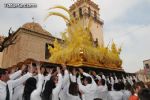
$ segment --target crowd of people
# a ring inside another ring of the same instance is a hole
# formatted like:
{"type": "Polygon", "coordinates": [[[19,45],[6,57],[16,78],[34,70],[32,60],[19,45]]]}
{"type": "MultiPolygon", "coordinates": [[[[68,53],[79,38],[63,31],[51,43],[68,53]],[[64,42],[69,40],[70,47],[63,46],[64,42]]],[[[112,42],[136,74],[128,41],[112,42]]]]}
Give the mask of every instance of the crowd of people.
{"type": "Polygon", "coordinates": [[[9,70],[0,68],[0,100],[150,100],[150,88],[149,88],[141,81],[135,76],[127,76],[129,77],[122,76],[122,78],[118,79],[116,75],[111,75],[106,77],[104,74],[100,74],[93,71],[89,73],[85,72],[82,68],[74,68],[68,69],[65,64],[62,64],[62,65],[55,68],[47,67],[42,66],[40,62],[36,61],[37,62],[32,62],[29,64],[23,64],[21,68],[17,70],[7,71],[9,70]]]}

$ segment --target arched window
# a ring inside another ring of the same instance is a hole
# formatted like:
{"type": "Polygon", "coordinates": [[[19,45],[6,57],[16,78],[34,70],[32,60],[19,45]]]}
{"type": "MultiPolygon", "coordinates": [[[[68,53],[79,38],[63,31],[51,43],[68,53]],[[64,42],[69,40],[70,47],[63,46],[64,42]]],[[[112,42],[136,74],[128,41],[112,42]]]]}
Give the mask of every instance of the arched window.
{"type": "Polygon", "coordinates": [[[98,12],[94,11],[94,17],[95,21],[97,18],[97,13],[98,12]]]}
{"type": "Polygon", "coordinates": [[[88,11],[88,15],[91,16],[91,10],[89,6],[88,11]]]}
{"type": "Polygon", "coordinates": [[[76,17],[76,12],[73,12],[73,16],[76,17]]]}
{"type": "Polygon", "coordinates": [[[82,8],[79,8],[79,15],[82,16],[83,16],[82,12],[82,8]]]}
{"type": "Polygon", "coordinates": [[[46,43],[45,46],[45,59],[49,59],[51,57],[51,53],[49,51],[48,46],[52,46],[50,47],[54,48],[54,45],[52,44],[46,43]]]}

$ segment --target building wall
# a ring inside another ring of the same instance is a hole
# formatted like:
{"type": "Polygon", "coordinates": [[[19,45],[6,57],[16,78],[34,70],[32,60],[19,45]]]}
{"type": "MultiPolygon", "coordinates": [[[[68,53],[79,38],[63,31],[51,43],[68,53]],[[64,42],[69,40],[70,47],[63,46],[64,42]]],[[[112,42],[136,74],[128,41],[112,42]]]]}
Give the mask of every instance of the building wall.
{"type": "MultiPolygon", "coordinates": [[[[104,45],[103,34],[103,26],[99,24],[99,23],[94,20],[92,20],[92,23],[90,29],[92,37],[94,41],[98,40],[98,44],[101,46],[104,45]]],[[[89,21],[89,17],[85,17],[85,21],[83,18],[82,21],[84,24],[84,25],[88,25],[89,21]],[[83,22],[83,20],[84,20],[84,21],[83,22]]]]}
{"type": "Polygon", "coordinates": [[[10,46],[4,50],[4,54],[3,59],[2,66],[7,67],[12,67],[10,66],[15,65],[19,62],[26,60],[27,58],[31,58],[42,61],[49,61],[45,59],[45,44],[47,43],[52,44],[52,43],[54,40],[54,38],[50,38],[49,36],[42,35],[44,34],[29,31],[20,29],[20,30],[15,34],[19,36],[17,36],[16,44],[10,46]]]}
{"type": "MultiPolygon", "coordinates": [[[[82,8],[82,12],[84,17],[81,18],[82,21],[84,25],[88,25],[88,24],[90,17],[85,14],[88,14],[88,9],[90,6],[91,12],[91,16],[94,17],[94,11],[96,11],[97,15],[97,19],[100,21],[102,21],[100,18],[99,10],[94,8],[85,2],[84,3],[77,7],[73,10],[71,11],[72,15],[75,11],[76,15],[76,19],[77,18],[80,16],[79,13],[79,8],[82,8]],[[86,19],[83,19],[84,18],[86,19]]],[[[104,45],[103,34],[103,25],[99,23],[93,19],[91,29],[90,27],[92,37],[95,42],[98,38],[98,44],[100,45],[104,45]]]]}
{"type": "Polygon", "coordinates": [[[24,60],[28,58],[32,58],[37,60],[46,61],[48,60],[45,60],[45,47],[46,43],[48,43],[52,44],[52,40],[49,39],[42,36],[43,35],[36,34],[29,32],[28,33],[24,33],[22,36],[22,38],[20,42],[21,42],[20,52],[19,59],[24,60]],[[24,42],[24,41],[28,41],[29,42],[24,42]]]}
{"type": "MultiPolygon", "coordinates": [[[[2,66],[2,64],[3,52],[0,52],[0,69],[2,66]]],[[[0,35],[0,43],[1,45],[5,37],[0,35]]]]}
{"type": "Polygon", "coordinates": [[[76,17],[77,17],[81,16],[79,14],[79,8],[82,8],[82,13],[87,12],[88,12],[88,10],[89,6],[91,10],[91,14],[95,14],[94,13],[95,10],[97,14],[97,17],[100,17],[99,10],[96,9],[91,6],[85,2],[81,4],[71,11],[72,15],[75,11],[76,15],[76,17]]]}
{"type": "Polygon", "coordinates": [[[2,66],[2,62],[3,52],[0,52],[0,69],[2,66]]]}
{"type": "Polygon", "coordinates": [[[93,22],[91,28],[91,30],[92,36],[95,42],[97,38],[98,40],[98,44],[100,45],[104,45],[103,34],[103,26],[98,23],[94,21],[93,22]]]}
{"type": "Polygon", "coordinates": [[[20,40],[18,38],[17,41],[14,45],[11,45],[4,49],[3,53],[2,66],[6,68],[7,67],[11,67],[11,66],[16,64],[16,61],[20,60],[18,59],[19,53],[20,40]]]}

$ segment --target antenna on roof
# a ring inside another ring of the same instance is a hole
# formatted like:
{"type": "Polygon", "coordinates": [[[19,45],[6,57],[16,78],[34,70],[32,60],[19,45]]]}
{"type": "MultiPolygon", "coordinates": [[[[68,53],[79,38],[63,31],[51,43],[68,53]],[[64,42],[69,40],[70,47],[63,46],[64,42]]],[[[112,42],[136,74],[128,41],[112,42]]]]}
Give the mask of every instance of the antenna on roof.
{"type": "Polygon", "coordinates": [[[32,18],[33,24],[35,22],[35,18],[33,16],[32,18]]]}

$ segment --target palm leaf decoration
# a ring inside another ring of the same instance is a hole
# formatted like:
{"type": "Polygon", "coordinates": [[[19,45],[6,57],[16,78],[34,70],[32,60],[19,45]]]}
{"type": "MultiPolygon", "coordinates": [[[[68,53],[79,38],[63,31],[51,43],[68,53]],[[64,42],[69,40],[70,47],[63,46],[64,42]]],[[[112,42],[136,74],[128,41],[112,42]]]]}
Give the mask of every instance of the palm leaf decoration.
{"type": "Polygon", "coordinates": [[[71,13],[66,7],[60,5],[56,6],[55,6],[48,9],[48,10],[59,9],[64,10],[69,16],[68,18],[67,15],[62,14],[58,12],[50,12],[48,16],[47,15],[46,20],[48,17],[53,15],[58,16],[63,18],[67,23],[68,24],[72,25],[75,21],[75,19],[71,13]]]}
{"type": "Polygon", "coordinates": [[[48,10],[57,9],[61,9],[68,13],[68,14],[70,17],[71,19],[72,16],[70,12],[66,7],[58,5],[59,6],[55,6],[53,7],[48,9],[48,10]]]}
{"type": "Polygon", "coordinates": [[[71,23],[68,17],[58,12],[49,12],[49,13],[45,19],[45,20],[49,17],[55,15],[53,16],[58,16],[64,19],[66,23],[71,23]]]}
{"type": "MultiPolygon", "coordinates": [[[[45,19],[45,21],[48,17],[53,16],[57,16],[61,17],[65,21],[67,25],[67,29],[62,34],[62,38],[64,41],[63,45],[61,45],[56,39],[54,43],[54,48],[49,47],[49,50],[51,53],[50,61],[54,63],[63,63],[74,64],[74,63],[82,61],[82,56],[87,60],[84,61],[88,61],[86,62],[94,64],[99,64],[103,66],[116,66],[118,69],[118,66],[121,67],[122,61],[119,56],[121,51],[121,48],[117,48],[115,44],[113,43],[111,47],[111,48],[103,46],[100,46],[96,47],[93,45],[93,41],[91,37],[91,31],[90,29],[92,25],[93,21],[93,17],[90,17],[87,23],[85,23],[83,22],[87,20],[83,17],[82,16],[82,20],[80,17],[76,18],[72,15],[72,14],[66,7],[57,5],[59,6],[50,7],[48,10],[58,9],[62,10],[66,12],[66,14],[64,14],[60,12],[52,12],[50,11],[45,19]],[[83,55],[81,56],[79,51],[83,51],[83,55]]],[[[86,2],[87,2],[87,0],[83,0],[86,2]]],[[[77,6],[76,4],[75,6],[77,6]]]]}

